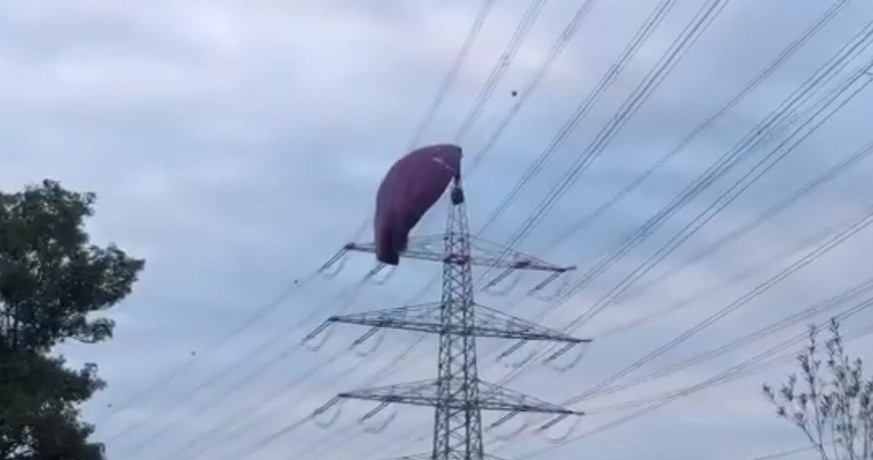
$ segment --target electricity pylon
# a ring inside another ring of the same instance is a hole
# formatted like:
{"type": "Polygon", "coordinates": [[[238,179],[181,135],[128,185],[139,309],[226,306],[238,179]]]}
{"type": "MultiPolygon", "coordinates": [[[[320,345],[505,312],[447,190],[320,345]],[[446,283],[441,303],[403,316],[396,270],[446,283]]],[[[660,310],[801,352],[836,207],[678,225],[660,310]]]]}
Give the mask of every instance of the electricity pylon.
{"type": "MultiPolygon", "coordinates": [[[[396,308],[374,312],[331,317],[325,324],[346,323],[370,326],[370,330],[355,342],[360,343],[382,328],[399,329],[439,334],[439,350],[437,379],[342,393],[337,397],[380,402],[378,410],[392,403],[435,407],[432,452],[428,455],[405,457],[438,460],[480,460],[493,457],[485,456],[482,439],[481,410],[546,413],[564,417],[581,413],[552,404],[479,380],[477,366],[476,337],[506,338],[527,341],[553,341],[567,344],[558,354],[576,344],[590,340],[575,338],[474,303],[472,265],[481,265],[505,270],[495,280],[502,279],[512,271],[522,269],[551,273],[540,286],[574,267],[559,267],[529,256],[492,245],[469,234],[464,194],[457,180],[451,188],[451,205],[445,234],[440,237],[412,238],[403,257],[442,262],[442,294],[440,302],[396,308]]],[[[346,246],[347,250],[373,253],[375,245],[350,243],[346,246]]]]}

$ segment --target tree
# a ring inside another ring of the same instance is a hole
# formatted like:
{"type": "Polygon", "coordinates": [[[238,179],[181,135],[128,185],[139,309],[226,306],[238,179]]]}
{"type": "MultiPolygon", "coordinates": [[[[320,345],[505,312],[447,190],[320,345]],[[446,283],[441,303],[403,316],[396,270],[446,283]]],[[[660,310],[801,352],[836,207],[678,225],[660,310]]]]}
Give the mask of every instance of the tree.
{"type": "Polygon", "coordinates": [[[79,421],[79,406],[105,385],[97,376],[97,366],[91,363],[80,370],[69,369],[62,358],[49,355],[55,346],[69,340],[93,344],[111,338],[114,324],[111,320],[94,316],[99,312],[109,309],[127,296],[145,262],[131,257],[114,245],[103,248],[91,244],[84,228],[85,219],[93,215],[94,194],[67,191],[56,181],[47,180],[16,193],[0,193],[0,460],[103,460],[103,446],[88,441],[94,427],[79,421]]]}
{"type": "Polygon", "coordinates": [[[831,320],[829,328],[832,337],[826,341],[824,347],[826,359],[824,363],[815,355],[820,351],[818,339],[820,328],[811,325],[808,336],[809,344],[797,357],[802,375],[792,374],[777,392],[766,383],[763,388],[766,397],[776,407],[777,415],[799,428],[823,460],[873,460],[873,378],[864,381],[862,359],[852,359],[846,354],[837,320],[831,320]]]}

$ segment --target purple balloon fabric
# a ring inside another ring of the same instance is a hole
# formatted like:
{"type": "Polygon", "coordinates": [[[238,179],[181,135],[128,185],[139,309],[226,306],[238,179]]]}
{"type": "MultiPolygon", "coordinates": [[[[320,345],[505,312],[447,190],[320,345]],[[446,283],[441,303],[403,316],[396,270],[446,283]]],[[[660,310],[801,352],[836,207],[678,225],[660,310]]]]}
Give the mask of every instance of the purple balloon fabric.
{"type": "Polygon", "coordinates": [[[419,148],[407,154],[394,163],[384,178],[377,192],[374,223],[375,237],[375,250],[377,260],[388,265],[398,265],[401,252],[406,250],[410,231],[437,201],[454,178],[460,178],[462,150],[459,146],[448,144],[439,144],[419,148]]]}

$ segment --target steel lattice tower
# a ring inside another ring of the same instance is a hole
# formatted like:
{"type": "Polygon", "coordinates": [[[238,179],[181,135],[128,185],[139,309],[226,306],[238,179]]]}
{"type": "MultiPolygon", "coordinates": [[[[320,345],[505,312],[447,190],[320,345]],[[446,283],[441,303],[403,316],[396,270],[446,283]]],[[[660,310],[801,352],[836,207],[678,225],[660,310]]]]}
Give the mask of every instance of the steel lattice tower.
{"type": "MultiPolygon", "coordinates": [[[[439,349],[437,379],[338,394],[338,398],[370,400],[381,403],[368,416],[392,403],[434,407],[433,447],[430,454],[407,458],[442,460],[481,460],[486,458],[483,448],[481,410],[506,411],[510,413],[533,412],[552,414],[563,417],[582,413],[544,402],[480,380],[477,369],[476,336],[515,339],[523,341],[553,341],[567,344],[554,357],[586,339],[578,339],[493,310],[475,303],[472,265],[501,268],[505,271],[494,280],[504,279],[512,271],[521,269],[545,272],[551,274],[541,286],[574,267],[559,267],[520,253],[496,246],[470,236],[463,190],[457,180],[451,188],[451,204],[445,234],[439,237],[412,238],[403,257],[442,262],[442,293],[440,302],[409,306],[374,312],[331,317],[326,323],[311,333],[312,338],[331,323],[347,323],[370,326],[370,330],[355,342],[360,343],[375,334],[381,327],[439,334],[439,349]]],[[[350,243],[344,248],[354,251],[374,253],[375,245],[350,243]]]]}

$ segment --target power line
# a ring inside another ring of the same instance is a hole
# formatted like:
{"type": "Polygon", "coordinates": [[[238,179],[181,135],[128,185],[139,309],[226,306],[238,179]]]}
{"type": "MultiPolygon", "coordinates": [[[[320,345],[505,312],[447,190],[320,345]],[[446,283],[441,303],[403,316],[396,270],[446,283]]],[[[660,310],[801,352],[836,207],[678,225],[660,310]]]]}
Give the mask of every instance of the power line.
{"type": "MultiPolygon", "coordinates": [[[[816,24],[821,24],[827,21],[832,16],[826,15],[816,24]]],[[[794,48],[799,46],[806,40],[802,39],[803,40],[795,41],[794,48]]],[[[777,61],[772,68],[775,68],[775,65],[781,64],[785,59],[784,57],[781,59],[777,59],[777,61]]],[[[761,79],[770,74],[766,71],[761,77],[761,79]]],[[[813,32],[817,30],[815,23],[811,29],[813,32]]],[[[790,55],[790,53],[783,52],[782,56],[790,55]]],[[[811,32],[808,30],[806,35],[807,37],[811,35],[811,32]]],[[[753,81],[751,85],[746,87],[753,86],[757,83],[753,81]]],[[[738,98],[743,96],[745,94],[741,93],[741,94],[738,98]]],[[[730,104],[726,107],[728,108],[731,106],[730,104]]],[[[833,9],[828,11],[833,12],[833,9]]],[[[747,92],[751,89],[747,89],[746,92],[747,92]]],[[[790,51],[793,48],[789,48],[790,51]]]]}
{"type": "Polygon", "coordinates": [[[851,154],[812,180],[803,185],[787,197],[769,208],[752,221],[726,234],[687,258],[674,269],[666,272],[638,287],[635,293],[623,296],[625,301],[634,296],[638,295],[650,287],[674,275],[683,269],[711,254],[729,243],[746,235],[767,221],[789,209],[799,201],[815,192],[819,188],[827,184],[862,161],[868,158],[873,152],[873,141],[851,154]]]}
{"type": "MultiPolygon", "coordinates": [[[[620,249],[585,273],[580,280],[546,309],[553,309],[566,302],[578,291],[587,285],[593,277],[605,270],[610,264],[627,253],[631,248],[651,233],[653,226],[662,224],[665,219],[726,171],[731,165],[730,161],[736,162],[744,150],[735,147],[724,155],[688,188],[679,195],[667,206],[657,213],[645,224],[636,231],[621,245],[620,249]]],[[[809,91],[847,65],[848,61],[854,54],[870,45],[870,38],[873,33],[870,23],[824,66],[772,114],[763,122],[764,128],[757,128],[738,144],[740,148],[751,143],[770,125],[779,120],[779,115],[791,109],[798,99],[808,98],[809,91]]],[[[813,124],[812,128],[801,135],[801,140],[808,136],[824,122],[841,108],[869,83],[869,79],[864,80],[865,72],[871,63],[865,63],[823,99],[825,103],[818,101],[812,106],[818,109],[787,139],[774,148],[764,160],[780,153],[785,155],[799,145],[799,140],[782,152],[778,150],[784,146],[808,124],[813,124]],[[815,118],[833,103],[836,107],[819,120],[815,118]],[[853,89],[854,84],[861,79],[863,84],[853,89]],[[838,100],[845,93],[850,93],[844,100],[838,100]]],[[[607,306],[613,300],[616,293],[626,285],[624,281],[570,323],[564,328],[565,332],[575,330],[607,306]]],[[[678,239],[681,244],[681,232],[653,256],[646,260],[645,264],[650,264],[652,259],[663,254],[678,239]]],[[[755,172],[763,163],[759,162],[744,178],[755,172]]],[[[642,266],[629,276],[639,275],[646,265],[642,266]]],[[[519,348],[523,343],[519,342],[511,350],[519,348]]],[[[516,376],[524,371],[523,367],[516,371],[516,376]]],[[[731,201],[725,201],[718,211],[731,201]]],[[[739,194],[746,189],[740,187],[739,194]]]]}
{"type": "MultiPolygon", "coordinates": [[[[797,360],[797,351],[792,351],[764,360],[758,360],[754,366],[748,366],[740,371],[733,372],[699,390],[708,389],[747,378],[760,373],[797,360]]],[[[599,415],[610,412],[621,412],[638,407],[660,402],[670,399],[683,391],[681,390],[670,390],[656,395],[607,406],[597,408],[586,412],[591,415],[599,415]]],[[[873,298],[869,298],[833,318],[844,320],[873,306],[873,298]]],[[[847,341],[873,333],[873,328],[869,325],[857,332],[843,337],[847,341]]],[[[809,335],[805,333],[793,336],[791,340],[796,345],[809,335]]],[[[830,320],[819,323],[818,327],[826,327],[830,320]]]]}
{"type": "Polygon", "coordinates": [[[481,115],[483,109],[493,95],[494,91],[520,49],[530,31],[548,0],[532,0],[522,19],[519,23],[504,51],[499,57],[470,110],[455,133],[455,141],[459,142],[469,131],[481,115]]]}
{"type": "Polygon", "coordinates": [[[807,452],[813,451],[818,448],[815,446],[806,446],[808,447],[797,448],[766,455],[757,457],[749,460],[770,460],[778,458],[781,458],[807,452]]]}
{"type": "MultiPolygon", "coordinates": [[[[719,196],[713,203],[690,222],[675,236],[645,261],[593,306],[589,318],[612,303],[634,283],[650,271],[711,220],[787,156],[819,127],[830,118],[868,84],[869,79],[851,93],[849,97],[842,101],[837,106],[814,123],[806,132],[801,134],[796,140],[789,138],[781,143],[761,160],[738,181],[719,196]],[[789,139],[793,141],[789,146],[789,139]],[[786,148],[780,152],[781,147],[786,148]]],[[[823,106],[814,116],[824,112],[827,106],[823,106]]],[[[854,84],[858,78],[853,78],[847,84],[854,84]]],[[[798,133],[805,126],[801,126],[794,133],[798,133]]],[[[857,77],[864,75],[860,72],[857,77]]],[[[866,65],[865,70],[870,66],[866,65]]],[[[849,89],[848,85],[844,88],[849,89]]]]}
{"type": "MultiPolygon", "coordinates": [[[[121,403],[113,404],[113,410],[97,422],[99,425],[114,414],[147,397],[183,375],[193,366],[198,358],[202,359],[203,355],[215,350],[228,342],[278,307],[285,300],[301,290],[327,268],[324,263],[320,268],[300,279],[295,280],[273,300],[256,309],[241,322],[237,324],[211,342],[209,346],[205,347],[206,353],[201,353],[175,368],[164,376],[138,391],[128,398],[124,399],[121,403]]],[[[365,230],[365,224],[358,228],[352,236],[357,239],[365,230]]]]}
{"type": "MultiPolygon", "coordinates": [[[[605,75],[601,83],[582,104],[577,112],[578,115],[575,120],[571,119],[567,124],[571,126],[579,121],[591,106],[599,97],[618,72],[635,53],[652,32],[657,24],[661,22],[674,2],[667,0],[660,3],[655,9],[633,37],[619,58],[618,62],[610,68],[613,69],[605,75]]],[[[662,70],[671,64],[675,65],[675,58],[679,56],[684,47],[694,42],[699,35],[695,35],[707,27],[714,18],[713,13],[717,16],[721,9],[713,8],[701,10],[695,18],[683,32],[691,31],[685,35],[681,34],[674,42],[667,54],[672,53],[671,59],[663,60],[662,70]],[[676,42],[681,45],[676,46],[676,42]]],[[[658,79],[662,74],[654,71],[657,67],[650,74],[651,79],[658,79]]],[[[501,257],[505,257],[512,245],[506,245],[501,257]]],[[[715,0],[714,6],[720,5],[721,0],[715,0]]],[[[553,145],[560,145],[561,141],[553,141],[553,145]]],[[[580,12],[587,7],[587,3],[580,8],[580,12]]],[[[566,132],[569,128],[565,127],[562,131],[566,132]]],[[[488,227],[487,221],[483,231],[488,227]]],[[[560,132],[557,138],[561,138],[560,132]]],[[[501,132],[499,127],[497,132],[501,132]]],[[[498,212],[491,216],[500,212],[498,207],[498,212]]]]}
{"type": "MultiPolygon", "coordinates": [[[[256,418],[241,426],[236,427],[232,424],[227,424],[220,421],[206,432],[189,441],[188,449],[199,444],[206,446],[188,455],[198,455],[210,449],[217,448],[220,444],[233,440],[257,427],[260,422],[264,421],[269,415],[256,418]],[[210,439],[220,436],[218,439],[210,439]]],[[[326,366],[319,365],[302,376],[293,380],[284,387],[273,393],[267,394],[255,404],[253,409],[249,411],[240,411],[239,417],[249,414],[271,403],[284,393],[292,389],[326,366]]],[[[423,333],[414,344],[399,354],[381,370],[365,381],[370,382],[387,372],[408,357],[416,345],[422,341],[424,337],[423,333]]],[[[422,288],[405,303],[414,304],[432,287],[433,283],[429,283],[422,288]]],[[[339,353],[328,359],[326,363],[331,363],[339,358],[339,353]]],[[[362,366],[365,362],[360,362],[349,369],[350,372],[362,366]]],[[[234,419],[234,424],[240,420],[236,415],[228,418],[234,419]]],[[[273,412],[277,412],[280,408],[275,406],[273,412]]]]}
{"type": "MultiPolygon", "coordinates": [[[[624,368],[585,391],[564,401],[563,404],[570,406],[577,404],[606,389],[611,385],[640,367],[668,351],[722,318],[756,298],[792,274],[813,262],[858,233],[873,222],[873,204],[870,204],[858,218],[836,235],[814,249],[778,273],[769,278],[738,298],[673,339],[624,368]]],[[[520,372],[516,371],[501,380],[501,384],[519,376],[520,372]]]]}
{"type": "Polygon", "coordinates": [[[754,77],[735,95],[725,104],[691,130],[676,147],[666,153],[655,163],[631,182],[618,193],[557,236],[548,246],[553,247],[576,234],[639,187],[660,168],[686,149],[696,138],[720,120],[757,88],[799,50],[839,13],[845,8],[849,0],[839,0],[832,5],[785,48],[778,54],[776,58],[754,77]]]}
{"type": "MultiPolygon", "coordinates": [[[[541,221],[544,216],[578,179],[581,175],[606,148],[611,141],[654,91],[662,83],[684,56],[720,14],[730,0],[709,0],[696,14],[675,39],[640,83],[625,100],[620,108],[600,131],[574,163],[544,198],[506,246],[511,247],[517,244],[541,221]]],[[[553,141],[553,145],[560,145],[575,128],[579,120],[575,115],[584,113],[584,109],[579,111],[567,122],[553,141]]]]}
{"type": "MultiPolygon", "coordinates": [[[[758,272],[763,268],[771,266],[776,262],[783,261],[803,250],[811,251],[810,245],[817,243],[821,245],[826,239],[830,239],[849,226],[855,219],[854,217],[824,229],[803,240],[800,244],[760,265],[745,271],[725,282],[691,295],[666,308],[655,311],[640,320],[632,320],[604,333],[595,336],[595,339],[617,332],[625,330],[656,318],[661,318],[665,315],[678,309],[697,304],[723,286],[736,283],[758,272]]],[[[608,388],[597,392],[595,396],[602,396],[627,387],[632,383],[636,384],[640,380],[649,379],[654,376],[650,374],[621,386],[608,388]]],[[[409,438],[410,433],[406,433],[397,438],[409,438]]],[[[658,377],[666,371],[662,370],[653,374],[658,377]]],[[[699,355],[690,360],[700,359],[699,355]]],[[[831,299],[832,304],[837,299],[831,299]]],[[[591,414],[590,409],[585,412],[591,414]]],[[[409,430],[413,432],[417,430],[409,430]]]]}
{"type": "MultiPolygon", "coordinates": [[[[313,309],[306,317],[262,341],[253,349],[227,366],[219,369],[199,385],[182,394],[174,403],[176,407],[194,401],[194,396],[204,391],[220,381],[225,374],[226,368],[247,362],[310,321],[317,315],[324,314],[325,307],[313,309]]],[[[275,356],[265,365],[258,367],[231,386],[225,393],[218,393],[207,403],[198,408],[203,409],[213,403],[226,393],[231,391],[262,374],[269,366],[288,354],[299,345],[295,343],[292,347],[284,349],[282,354],[275,356]]],[[[364,278],[332,298],[325,306],[328,306],[346,296],[346,302],[340,304],[339,312],[343,312],[350,307],[352,303],[374,271],[372,270],[364,278]]],[[[173,424],[167,424],[135,445],[130,451],[137,451],[161,437],[172,431],[173,424]]],[[[150,419],[144,418],[130,425],[125,429],[108,438],[106,442],[115,440],[128,434],[148,423],[150,419]]]]}
{"type": "Polygon", "coordinates": [[[654,320],[660,319],[679,310],[700,304],[706,298],[722,288],[745,280],[767,268],[771,268],[778,262],[783,262],[791,256],[795,256],[804,250],[808,250],[813,244],[817,244],[834,235],[850,221],[845,220],[819,231],[787,250],[739,273],[726,281],[688,296],[664,308],[656,309],[642,317],[625,322],[595,335],[595,339],[602,339],[631,329],[654,320]]]}
{"type": "MultiPolygon", "coordinates": [[[[814,244],[820,243],[826,238],[831,237],[847,225],[851,219],[842,219],[841,221],[816,232],[805,238],[797,244],[788,249],[738,273],[725,281],[699,291],[673,303],[663,308],[653,310],[642,317],[630,320],[619,324],[595,335],[594,339],[602,339],[631,329],[654,320],[660,319],[679,310],[696,305],[719,290],[747,279],[767,268],[772,268],[775,263],[784,261],[790,257],[810,248],[814,244]]],[[[680,264],[683,268],[688,266],[694,261],[698,260],[698,257],[692,257],[680,264]]],[[[726,238],[720,238],[716,243],[722,243],[727,244],[726,238]]],[[[758,223],[766,212],[754,220],[758,223]]],[[[724,235],[726,236],[733,235],[736,230],[724,235]]],[[[742,226],[737,229],[744,229],[748,226],[742,226]]]]}
{"type": "Polygon", "coordinates": [[[467,171],[471,172],[477,168],[494,147],[526,103],[528,99],[538,87],[554,63],[558,59],[590,13],[598,0],[584,0],[556,41],[550,51],[539,64],[534,76],[519,93],[516,101],[492,133],[483,146],[471,160],[467,171]]]}
{"type": "Polygon", "coordinates": [[[495,3],[495,0],[485,0],[482,5],[470,29],[467,34],[459,52],[457,53],[448,73],[444,77],[439,86],[436,95],[434,99],[427,109],[424,118],[415,131],[408,145],[407,150],[413,149],[419,143],[424,132],[432,121],[435,115],[448,93],[469,53],[476,38],[481,30],[495,3]]]}
{"type": "MultiPolygon", "coordinates": [[[[752,221],[729,232],[677,265],[675,269],[666,272],[640,287],[636,291],[629,294],[623,295],[624,291],[614,296],[612,302],[622,298],[625,302],[639,295],[647,289],[671,277],[717,250],[749,233],[770,219],[789,209],[800,201],[853,167],[873,153],[873,142],[871,142],[803,185],[791,194],[762,213],[752,221]]],[[[555,306],[548,306],[536,316],[540,317],[555,306]]],[[[650,317],[661,314],[661,312],[653,312],[650,317]]],[[[620,327],[625,328],[631,326],[627,325],[620,327]]],[[[677,309],[682,307],[677,305],[677,309]]]]}
{"type": "MultiPolygon", "coordinates": [[[[587,16],[596,0],[587,0],[577,12],[570,24],[565,30],[549,57],[540,66],[535,77],[522,93],[520,98],[511,111],[509,116],[504,121],[503,126],[507,126],[514,115],[511,114],[518,112],[526,99],[536,87],[554,61],[560,54],[567,43],[587,16]]],[[[513,38],[503,56],[513,56],[523,41],[523,37],[535,18],[531,11],[538,13],[534,2],[519,25],[513,38]]],[[[481,107],[490,97],[490,91],[487,85],[480,94],[479,102],[473,106],[459,132],[465,131],[464,126],[473,123],[481,107]]],[[[425,335],[421,335],[414,344],[399,354],[395,360],[377,373],[377,375],[385,373],[405,359],[408,355],[423,339],[425,335]]],[[[493,78],[489,78],[489,84],[496,85],[496,81],[502,76],[502,70],[492,70],[493,78]]],[[[504,64],[505,60],[500,59],[495,69],[504,64]]],[[[496,142],[499,132],[492,136],[492,142],[496,142]]],[[[435,284],[439,277],[435,277],[429,285],[435,284]]],[[[475,159],[473,164],[477,164],[475,159]]]]}
{"type": "MultiPolygon", "coordinates": [[[[413,148],[424,131],[430,123],[435,113],[454,81],[485,21],[493,8],[495,0],[485,0],[467,35],[461,48],[454,60],[449,72],[445,75],[435,98],[429,107],[426,115],[413,136],[409,149],[413,148]]],[[[166,386],[170,382],[175,380],[191,366],[190,361],[175,369],[165,377],[153,383],[143,390],[126,399],[124,403],[114,405],[114,413],[166,386]]],[[[218,338],[210,348],[220,346],[247,328],[281,303],[291,293],[285,292],[276,301],[272,302],[266,307],[255,311],[250,318],[246,320],[228,333],[218,338]]],[[[296,292],[308,281],[315,278],[316,273],[304,278],[304,282],[295,281],[290,292],[296,292]]],[[[356,240],[363,234],[369,221],[367,218],[349,240],[356,240]]]]}
{"type": "MultiPolygon", "coordinates": [[[[179,457],[196,458],[219,446],[217,443],[204,443],[208,438],[217,436],[221,434],[220,442],[225,443],[235,440],[255,427],[260,419],[256,418],[248,423],[240,425],[235,424],[246,415],[255,413],[268,405],[284,393],[296,387],[313,376],[319,371],[338,361],[343,354],[342,350],[334,354],[329,358],[322,361],[315,367],[293,379],[275,391],[266,394],[250,406],[244,407],[214,424],[204,433],[189,440],[172,455],[163,458],[179,457]],[[228,424],[226,420],[234,421],[228,424]]],[[[351,373],[362,367],[365,362],[361,361],[346,369],[346,373],[351,373]]]]}
{"type": "MultiPolygon", "coordinates": [[[[780,53],[779,57],[751,82],[747,84],[744,90],[732,99],[731,103],[724,107],[708,120],[710,121],[701,125],[686,138],[675,151],[680,150],[692,138],[733,105],[774,70],[780,65],[825,23],[838,11],[834,8],[830,8],[820,17],[797,39],[785,50],[780,53]]],[[[808,194],[817,187],[833,178],[862,158],[869,154],[869,152],[861,151],[842,164],[836,166],[798,192],[792,197],[770,210],[755,222],[720,241],[717,245],[720,246],[737,237],[748,232],[753,228],[792,204],[802,197],[808,194]]],[[[834,5],[834,7],[843,7],[844,1],[834,5]]],[[[558,306],[554,303],[551,308],[558,306]]],[[[540,318],[544,312],[536,317],[540,318]]]]}
{"type": "MultiPolygon", "coordinates": [[[[685,205],[704,191],[741,161],[763,145],[763,136],[781,122],[801,105],[818,86],[844,67],[857,49],[853,44],[869,46],[869,34],[863,33],[853,39],[836,55],[793,93],[763,121],[732,148],[722,156],[670,202],[625,239],[614,252],[584,273],[580,280],[549,308],[555,308],[629,253],[629,251],[641,243],[685,205]]],[[[785,140],[772,150],[766,158],[770,158],[781,153],[777,150],[799,133],[803,127],[815,121],[814,116],[822,112],[821,107],[785,140]]],[[[589,320],[604,307],[596,303],[581,317],[574,321],[574,325],[589,320]]],[[[788,153],[800,143],[795,143],[782,154],[788,153]]],[[[814,109],[818,106],[814,104],[809,109],[814,109]]],[[[831,103],[837,99],[832,96],[831,103]]]]}
{"type": "MultiPolygon", "coordinates": [[[[487,17],[494,6],[495,0],[486,0],[483,5],[449,71],[442,82],[435,98],[429,107],[427,113],[410,141],[410,149],[414,146],[429,124],[454,81],[487,17]]],[[[298,290],[308,281],[316,277],[316,273],[307,277],[302,281],[295,281],[290,292],[283,293],[277,300],[254,312],[252,316],[229,332],[216,340],[210,349],[220,346],[250,326],[277,306],[285,299],[298,290]]],[[[192,359],[172,371],[165,377],[158,380],[119,404],[113,405],[113,410],[109,416],[150,395],[180,377],[193,364],[192,359]]],[[[361,224],[359,229],[349,240],[356,240],[364,231],[369,222],[369,218],[361,224]]],[[[138,425],[133,426],[112,437],[114,439],[129,432],[138,425]]],[[[197,389],[201,389],[212,384],[215,380],[209,380],[197,389]]]]}
{"type": "Polygon", "coordinates": [[[598,392],[650,361],[688,339],[729,314],[745,305],[788,277],[815,261],[854,236],[873,222],[873,205],[871,205],[853,222],[836,235],[830,238],[779,272],[758,285],[727,305],[660,347],[647,354],[622,370],[602,381],[590,389],[570,399],[575,404],[598,392]]]}
{"type": "MultiPolygon", "coordinates": [[[[310,282],[317,277],[317,271],[300,280],[296,280],[276,298],[255,311],[241,323],[235,326],[215,340],[206,348],[207,352],[218,348],[249,327],[256,322],[310,282]]],[[[110,412],[97,421],[98,425],[115,414],[135,403],[151,395],[182,376],[192,367],[197,359],[202,357],[201,355],[193,356],[188,360],[170,371],[163,377],[153,382],[149,385],[137,391],[132,395],[118,403],[114,403],[110,412]]]]}
{"type": "MultiPolygon", "coordinates": [[[[841,1],[833,5],[784,50],[760,73],[724,106],[688,134],[678,146],[668,153],[656,164],[632,182],[630,186],[585,217],[572,228],[570,232],[565,232],[557,239],[552,242],[549,247],[555,246],[589,223],[601,213],[627,195],[658,167],[688,146],[690,142],[745,97],[748,93],[781,65],[838,12],[835,8],[843,8],[846,2],[841,1]]],[[[639,229],[627,237],[611,255],[597,264],[585,273],[575,286],[566,292],[571,295],[589,284],[595,277],[600,275],[652,232],[670,214],[662,215],[658,213],[639,229]]],[[[539,318],[560,305],[563,299],[559,299],[554,303],[544,308],[537,317],[539,318]]],[[[687,202],[689,198],[683,197],[674,202],[675,209],[665,208],[662,212],[674,213],[683,202],[687,202]]]]}
{"type": "MultiPolygon", "coordinates": [[[[704,32],[720,14],[729,0],[708,0],[679,34],[675,38],[641,82],[623,103],[620,108],[600,131],[584,151],[541,201],[504,246],[511,249],[521,243],[541,221],[544,217],[578,179],[580,174],[600,155],[620,131],[626,122],[634,115],[653,92],[665,79],[704,32]]],[[[577,122],[576,115],[584,112],[578,110],[560,130],[552,145],[560,145],[575,128],[577,122]]]]}
{"type": "MultiPolygon", "coordinates": [[[[706,380],[673,392],[668,396],[642,409],[578,435],[574,436],[564,443],[546,447],[515,458],[521,460],[537,457],[547,452],[582,440],[617,427],[667,405],[668,404],[682,398],[725,382],[761,363],[767,359],[801,342],[808,337],[808,333],[804,332],[782,342],[706,380]]],[[[873,305],[873,297],[843,313],[840,318],[844,320],[873,305]]],[[[873,327],[866,327],[863,331],[853,336],[855,338],[873,333],[873,327]]],[[[762,371],[766,368],[758,368],[762,371]]]]}
{"type": "Polygon", "coordinates": [[[602,396],[635,387],[641,384],[657,380],[727,353],[741,347],[774,334],[816,315],[835,309],[851,299],[869,291],[873,289],[873,278],[868,279],[849,288],[830,298],[812,305],[799,312],[792,314],[769,325],[749,333],[713,350],[697,354],[689,358],[656,371],[608,388],[598,391],[596,396],[602,396]]]}
{"type": "Polygon", "coordinates": [[[278,440],[302,426],[311,420],[312,416],[308,416],[303,418],[276,431],[261,439],[254,443],[249,444],[246,449],[242,449],[239,453],[233,456],[227,456],[227,458],[238,458],[243,459],[261,451],[278,440]]]}
{"type": "Polygon", "coordinates": [[[617,79],[620,74],[667,15],[674,4],[676,0],[662,0],[637,30],[616,60],[598,82],[595,87],[578,106],[572,117],[567,121],[543,152],[536,159],[489,217],[483,225],[483,230],[489,228],[502,215],[528,184],[542,169],[549,158],[557,152],[575,128],[596,104],[606,91],[617,79]]]}

